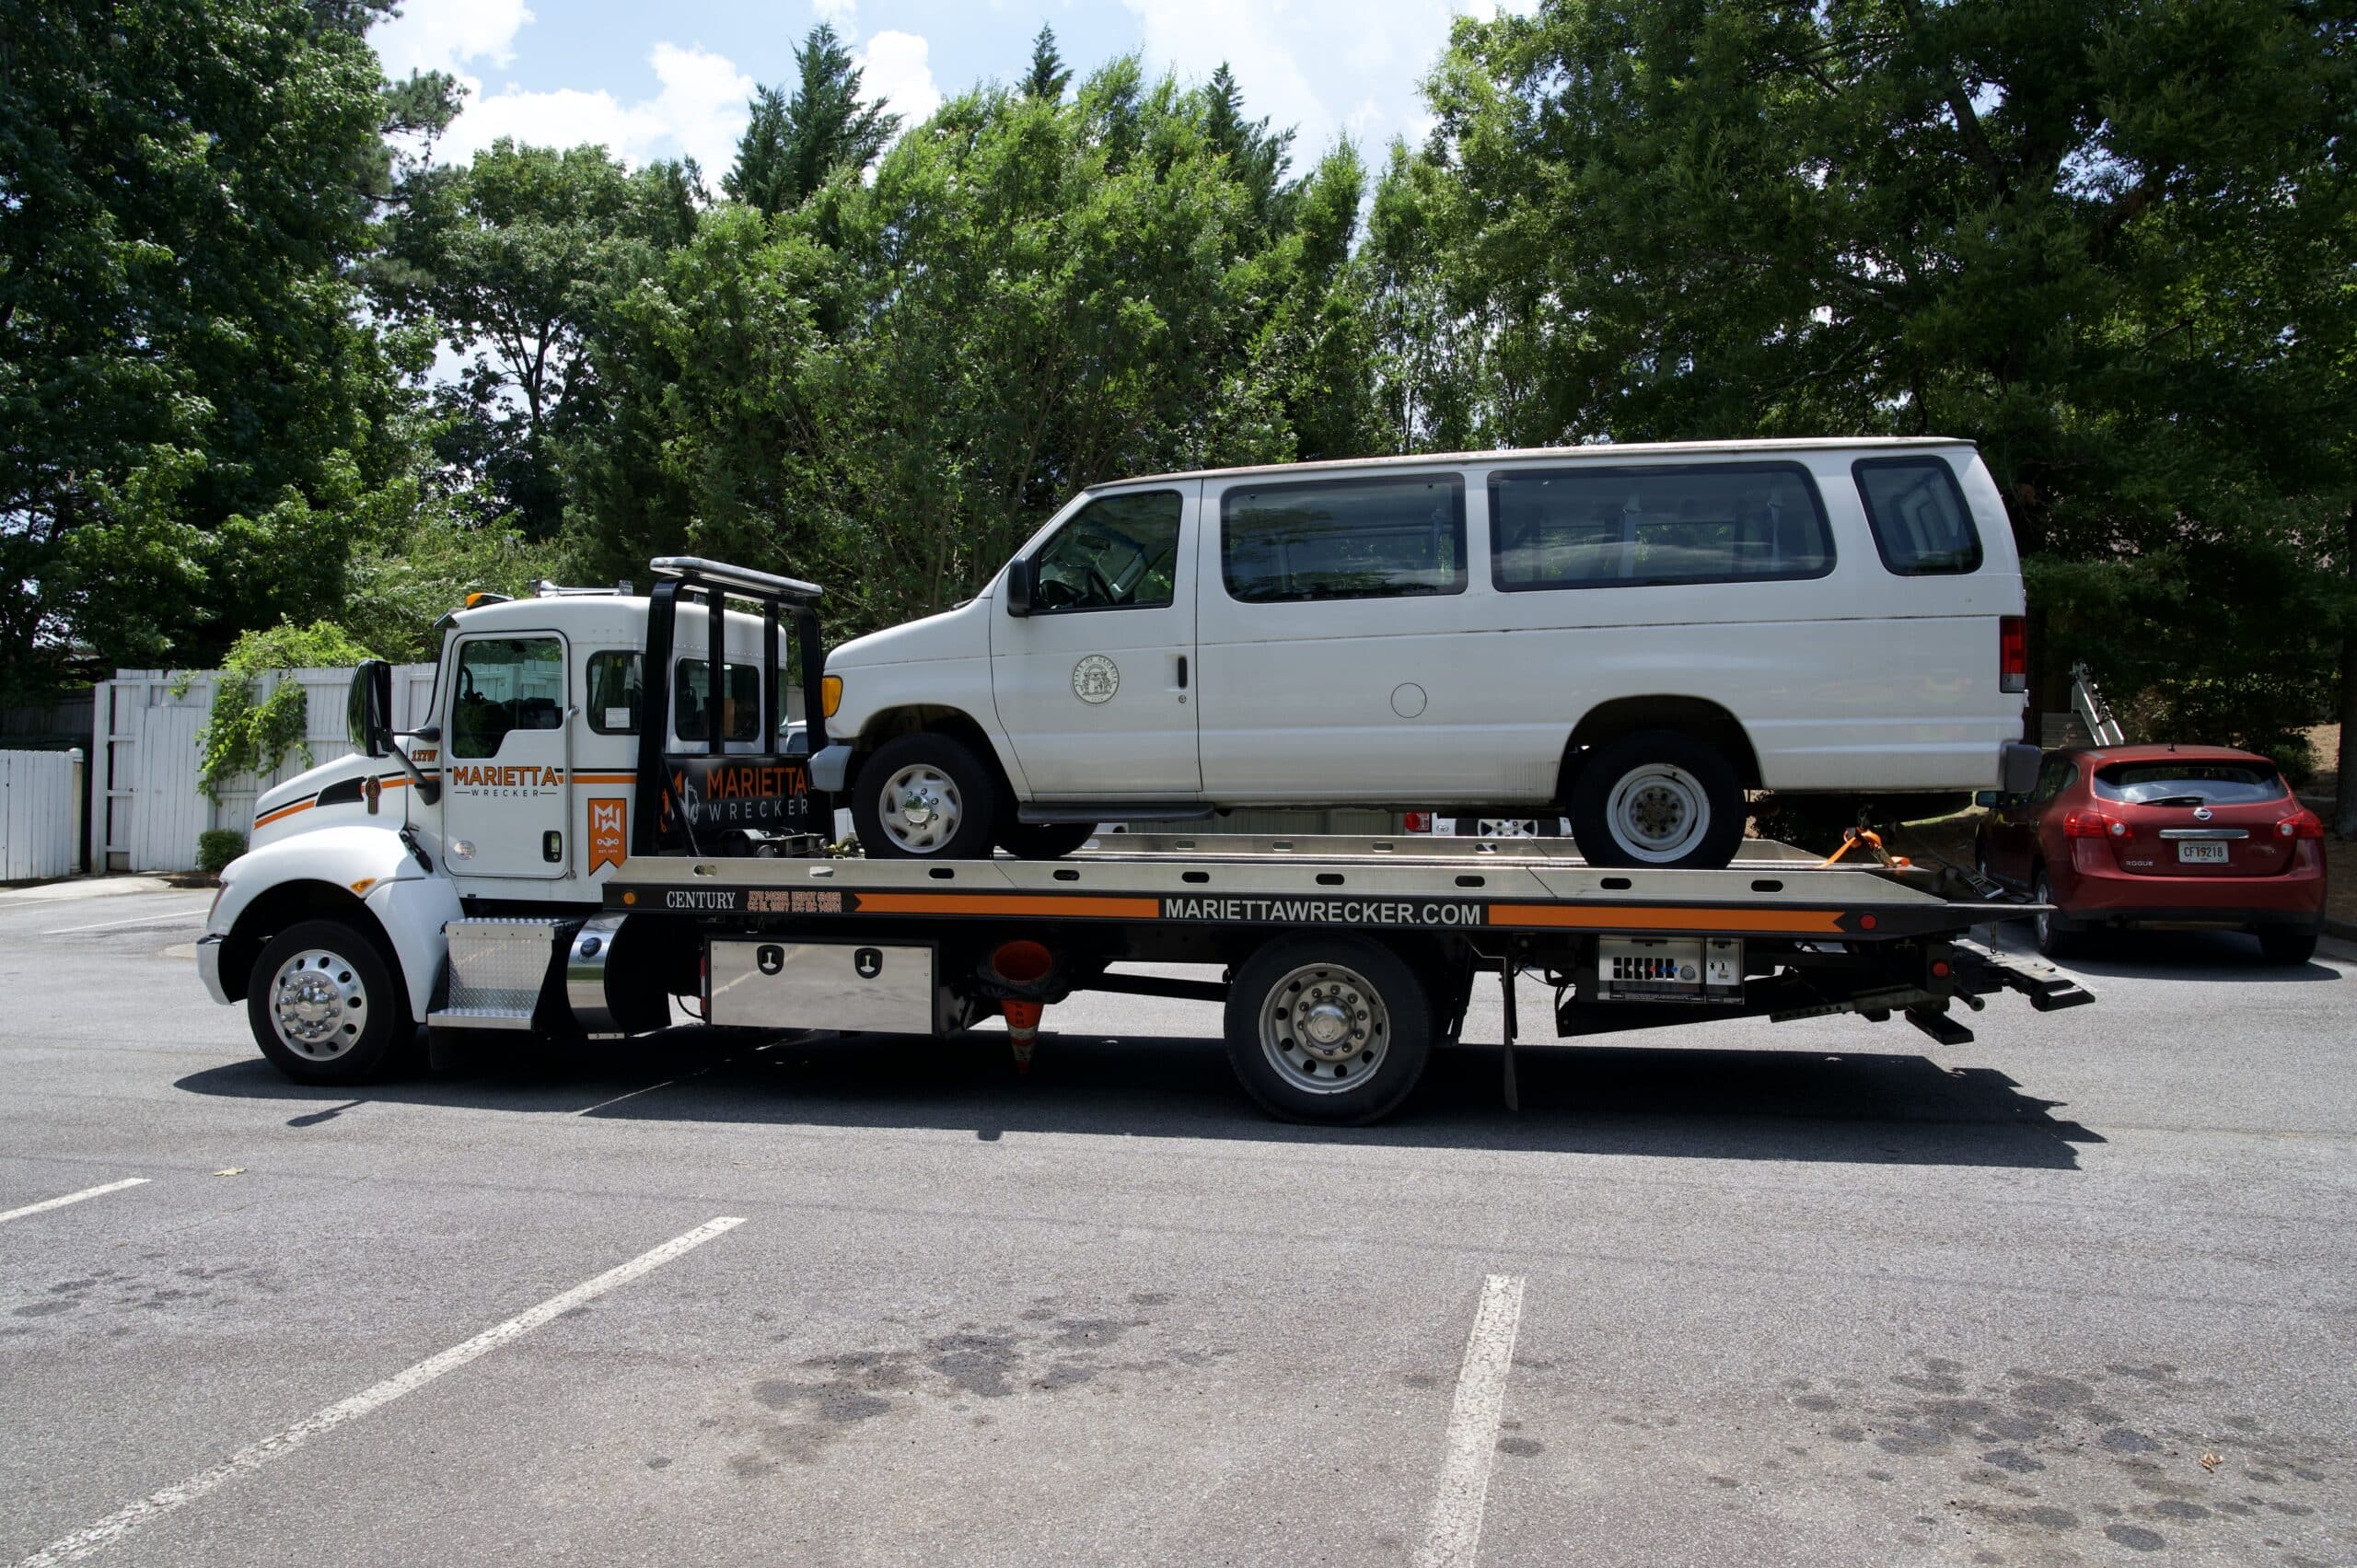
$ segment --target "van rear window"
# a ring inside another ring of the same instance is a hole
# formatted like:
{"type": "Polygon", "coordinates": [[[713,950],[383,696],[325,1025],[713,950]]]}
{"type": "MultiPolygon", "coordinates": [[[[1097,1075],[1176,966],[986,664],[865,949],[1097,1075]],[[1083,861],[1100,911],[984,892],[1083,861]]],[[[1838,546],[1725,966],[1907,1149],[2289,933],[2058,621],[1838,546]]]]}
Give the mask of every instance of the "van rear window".
{"type": "Polygon", "coordinates": [[[1790,462],[1499,470],[1489,475],[1493,581],[1502,591],[1648,586],[1818,577],[1831,571],[1836,557],[1821,501],[1807,470],[1790,462]]]}
{"type": "Polygon", "coordinates": [[[1852,466],[1879,552],[1888,571],[1900,575],[1966,574],[1979,570],[1983,553],[1968,506],[1948,462],[1935,457],[1861,459],[1852,466]]]}
{"type": "Polygon", "coordinates": [[[2131,804],[2151,804],[2178,800],[2198,804],[2252,804],[2282,799],[2287,789],[2278,771],[2266,762],[2233,761],[2199,761],[2166,759],[2115,763],[2096,770],[2092,783],[2096,797],[2131,804]]]}
{"type": "Polygon", "coordinates": [[[1457,475],[1419,475],[1398,478],[1326,480],[1237,487],[1223,496],[1221,552],[1224,582],[1230,596],[1240,602],[1262,603],[1463,593],[1467,583],[1464,482],[1457,475]]]}

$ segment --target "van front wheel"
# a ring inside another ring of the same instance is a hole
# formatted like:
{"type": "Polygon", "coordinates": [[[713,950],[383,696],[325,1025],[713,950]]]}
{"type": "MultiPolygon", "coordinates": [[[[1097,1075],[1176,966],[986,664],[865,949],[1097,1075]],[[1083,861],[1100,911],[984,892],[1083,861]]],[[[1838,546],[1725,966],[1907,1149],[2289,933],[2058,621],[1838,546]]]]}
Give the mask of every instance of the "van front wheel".
{"type": "Polygon", "coordinates": [[[1733,766],[1711,745],[1680,732],[1656,731],[1635,734],[1599,747],[1582,770],[1570,804],[1573,833],[1583,858],[1593,865],[1667,868],[1720,868],[1732,861],[1743,837],[1745,816],[1741,790],[1733,766]]]}
{"type": "Polygon", "coordinates": [[[863,765],[853,792],[852,811],[861,846],[870,858],[990,859],[1000,807],[1000,790],[991,766],[953,736],[925,732],[900,736],[881,746],[863,765]]]}

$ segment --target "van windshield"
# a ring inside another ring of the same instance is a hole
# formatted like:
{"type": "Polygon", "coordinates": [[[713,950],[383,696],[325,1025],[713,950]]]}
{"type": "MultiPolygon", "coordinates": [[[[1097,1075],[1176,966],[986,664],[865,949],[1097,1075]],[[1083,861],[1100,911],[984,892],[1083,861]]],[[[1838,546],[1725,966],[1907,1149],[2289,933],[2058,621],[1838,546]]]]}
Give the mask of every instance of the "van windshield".
{"type": "Polygon", "coordinates": [[[2227,760],[2211,761],[2167,760],[2115,763],[2098,770],[2093,777],[2094,793],[2100,798],[2130,804],[2151,804],[2181,799],[2200,804],[2250,804],[2282,799],[2287,789],[2279,772],[2268,762],[2227,760]]]}

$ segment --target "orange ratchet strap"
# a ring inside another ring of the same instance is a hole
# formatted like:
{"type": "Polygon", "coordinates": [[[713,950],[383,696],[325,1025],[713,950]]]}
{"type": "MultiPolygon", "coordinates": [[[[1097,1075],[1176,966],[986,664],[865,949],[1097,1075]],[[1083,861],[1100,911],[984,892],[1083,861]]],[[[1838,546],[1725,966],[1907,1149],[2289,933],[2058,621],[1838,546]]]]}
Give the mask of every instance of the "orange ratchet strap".
{"type": "Polygon", "coordinates": [[[1893,854],[1887,850],[1879,834],[1871,830],[1851,828],[1844,830],[1844,842],[1835,852],[1820,863],[1820,867],[1829,866],[1840,861],[1852,848],[1864,842],[1876,860],[1886,866],[1895,869],[1907,869],[1912,865],[1907,856],[1893,854]]]}

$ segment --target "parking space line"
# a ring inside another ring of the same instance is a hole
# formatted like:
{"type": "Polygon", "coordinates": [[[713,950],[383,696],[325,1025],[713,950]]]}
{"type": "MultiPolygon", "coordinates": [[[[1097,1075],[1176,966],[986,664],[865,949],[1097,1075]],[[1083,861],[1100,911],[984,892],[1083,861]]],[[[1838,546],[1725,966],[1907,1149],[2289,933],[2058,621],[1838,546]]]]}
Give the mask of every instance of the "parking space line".
{"type": "Polygon", "coordinates": [[[1486,1502],[1486,1491],[1502,1416],[1504,1395],[1517,1332],[1525,1283],[1521,1277],[1492,1274],[1486,1279],[1468,1341],[1446,1432],[1439,1489],[1426,1539],[1414,1560],[1418,1568],[1469,1568],[1475,1560],[1486,1502]]]}
{"type": "Polygon", "coordinates": [[[80,1559],[114,1542],[146,1522],[199,1499],[229,1481],[345,1423],[369,1413],[550,1321],[575,1307],[632,1282],[741,1224],[742,1217],[720,1216],[362,1391],[242,1449],[226,1461],[133,1503],[89,1527],[62,1539],[18,1563],[16,1568],[46,1568],[80,1559]]]}
{"type": "Polygon", "coordinates": [[[0,1213],[0,1223],[5,1223],[146,1183],[150,1179],[133,1178],[104,1184],[0,1213]]]}
{"type": "Polygon", "coordinates": [[[75,934],[146,924],[201,923],[206,917],[205,912],[191,908],[178,912],[147,915],[123,920],[55,929],[34,934],[43,936],[75,934]]]}

